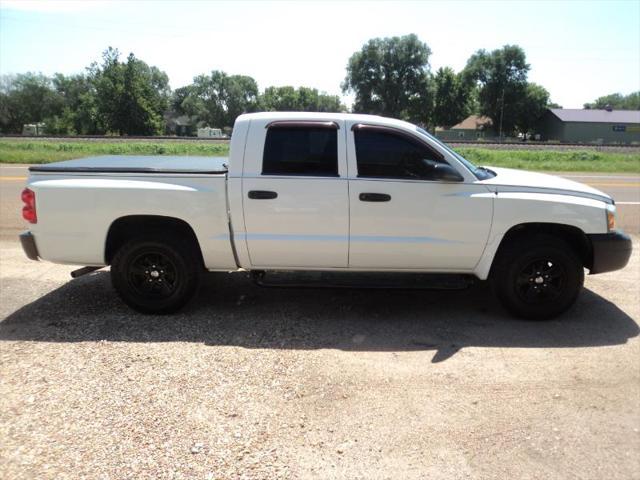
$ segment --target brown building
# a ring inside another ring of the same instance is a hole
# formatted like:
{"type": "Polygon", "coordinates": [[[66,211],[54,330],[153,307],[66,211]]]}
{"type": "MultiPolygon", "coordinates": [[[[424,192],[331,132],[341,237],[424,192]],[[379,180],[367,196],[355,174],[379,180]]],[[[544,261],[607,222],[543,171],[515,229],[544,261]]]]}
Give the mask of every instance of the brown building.
{"type": "Polygon", "coordinates": [[[436,127],[436,136],[441,139],[447,141],[473,141],[486,138],[488,139],[496,136],[493,126],[492,120],[487,116],[470,115],[466,119],[449,129],[444,129],[440,127],[436,127]]]}

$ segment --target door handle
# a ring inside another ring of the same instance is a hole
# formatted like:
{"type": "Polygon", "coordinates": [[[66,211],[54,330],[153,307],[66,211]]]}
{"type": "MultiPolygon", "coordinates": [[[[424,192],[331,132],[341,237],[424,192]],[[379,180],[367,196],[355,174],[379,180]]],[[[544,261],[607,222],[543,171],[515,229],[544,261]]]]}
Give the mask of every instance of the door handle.
{"type": "Polygon", "coordinates": [[[391,200],[391,196],[387,194],[379,193],[360,193],[359,200],[365,202],[387,202],[391,200]]]}
{"type": "Polygon", "coordinates": [[[252,199],[261,200],[274,199],[278,196],[277,192],[269,191],[257,190],[253,190],[248,192],[248,198],[252,199]]]}

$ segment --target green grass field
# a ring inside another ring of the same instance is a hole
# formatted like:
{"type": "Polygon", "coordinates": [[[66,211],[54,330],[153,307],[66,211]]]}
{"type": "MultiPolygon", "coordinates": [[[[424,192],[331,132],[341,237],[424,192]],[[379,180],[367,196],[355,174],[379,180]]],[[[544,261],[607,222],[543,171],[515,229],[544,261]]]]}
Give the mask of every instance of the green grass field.
{"type": "MultiPolygon", "coordinates": [[[[153,141],[93,140],[68,141],[10,139],[0,139],[0,163],[20,163],[29,164],[44,163],[97,155],[188,155],[227,156],[229,148],[228,144],[205,141],[153,141]]],[[[456,150],[475,164],[543,171],[631,173],[640,173],[640,153],[635,149],[625,153],[590,150],[555,151],[545,150],[508,150],[473,148],[462,148],[456,150]]]]}
{"type": "Polygon", "coordinates": [[[568,151],[536,150],[496,150],[473,148],[457,148],[456,151],[475,164],[538,171],[579,172],[636,173],[640,173],[640,153],[636,150],[623,153],[592,150],[572,150],[568,151]]]}
{"type": "Polygon", "coordinates": [[[184,156],[188,155],[201,156],[228,156],[229,146],[225,143],[216,143],[209,141],[196,142],[192,141],[155,141],[91,140],[69,141],[39,140],[0,139],[0,163],[13,163],[38,164],[98,155],[171,155],[184,156]]]}

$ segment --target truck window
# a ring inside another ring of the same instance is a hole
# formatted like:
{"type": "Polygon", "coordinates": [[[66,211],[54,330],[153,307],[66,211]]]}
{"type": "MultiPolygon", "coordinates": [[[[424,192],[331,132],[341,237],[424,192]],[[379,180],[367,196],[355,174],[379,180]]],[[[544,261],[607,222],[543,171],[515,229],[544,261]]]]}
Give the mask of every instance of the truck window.
{"type": "Polygon", "coordinates": [[[285,127],[269,128],[267,132],[264,150],[262,174],[267,175],[333,176],[338,176],[337,133],[336,129],[318,127],[297,127],[285,127]]]}
{"type": "Polygon", "coordinates": [[[433,169],[428,162],[443,162],[443,160],[436,156],[433,151],[417,142],[412,141],[404,136],[392,132],[363,129],[354,131],[357,161],[358,177],[383,178],[415,179],[432,180],[431,173],[433,169]]]}

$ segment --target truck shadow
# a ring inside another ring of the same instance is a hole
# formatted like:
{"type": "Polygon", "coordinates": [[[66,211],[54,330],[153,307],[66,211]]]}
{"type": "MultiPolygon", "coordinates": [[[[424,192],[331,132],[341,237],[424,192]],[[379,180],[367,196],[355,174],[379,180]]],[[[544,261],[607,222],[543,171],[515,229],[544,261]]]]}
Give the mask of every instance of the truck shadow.
{"type": "Polygon", "coordinates": [[[389,351],[434,350],[433,363],[446,360],[464,347],[551,348],[603,346],[623,344],[640,332],[636,322],[612,303],[586,288],[573,310],[558,319],[542,323],[517,320],[510,317],[499,307],[487,287],[481,283],[465,291],[351,290],[315,289],[266,289],[255,286],[243,275],[212,274],[207,276],[200,294],[183,312],[168,316],[147,316],[135,313],[121,303],[111,288],[108,272],[97,272],[70,282],[12,313],[0,325],[0,340],[63,342],[95,341],[128,342],[202,342],[209,345],[224,345],[250,348],[317,349],[324,348],[357,351],[389,351]]]}

